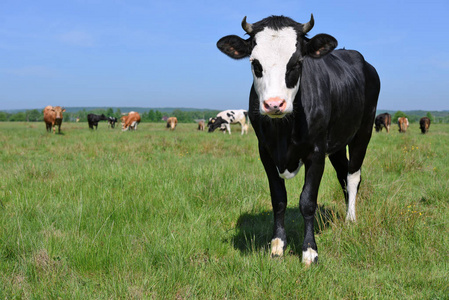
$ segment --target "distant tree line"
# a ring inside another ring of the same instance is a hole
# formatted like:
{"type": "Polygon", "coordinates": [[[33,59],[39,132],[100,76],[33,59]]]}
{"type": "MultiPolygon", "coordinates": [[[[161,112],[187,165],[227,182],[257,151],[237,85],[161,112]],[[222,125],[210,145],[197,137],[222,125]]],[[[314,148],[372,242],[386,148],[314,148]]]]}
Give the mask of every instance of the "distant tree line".
{"type": "MultiPolygon", "coordinates": [[[[141,114],[141,122],[165,122],[166,118],[173,116],[177,117],[179,123],[192,123],[202,119],[207,120],[212,117],[215,117],[219,111],[208,110],[202,111],[185,111],[178,109],[175,110],[171,113],[165,113],[151,109],[141,114]]],[[[87,122],[87,115],[91,113],[115,117],[119,119],[122,116],[122,111],[118,107],[115,111],[111,108],[108,109],[82,110],[75,112],[64,112],[64,122],[87,122]]],[[[43,110],[33,109],[15,113],[11,113],[0,111],[0,122],[10,121],[23,122],[43,122],[43,110]]],[[[426,116],[430,118],[432,123],[449,123],[449,112],[445,115],[436,116],[429,112],[425,113],[427,115],[406,113],[398,110],[392,117],[392,122],[396,123],[398,118],[403,116],[407,117],[410,123],[417,123],[422,117],[426,116]]],[[[126,114],[129,112],[123,112],[126,114]]]]}
{"type": "Polygon", "coordinates": [[[431,112],[427,112],[426,115],[406,114],[407,113],[401,111],[397,111],[393,116],[392,119],[392,123],[397,123],[397,121],[399,117],[405,117],[408,119],[409,123],[418,123],[421,118],[425,116],[429,118],[430,119],[432,123],[449,123],[449,115],[443,116],[433,116],[431,112]]]}
{"type": "MultiPolygon", "coordinates": [[[[148,111],[141,113],[141,122],[164,122],[168,117],[175,116],[180,123],[193,123],[201,119],[207,120],[212,117],[215,117],[219,111],[208,110],[204,111],[185,111],[178,109],[175,110],[171,113],[164,113],[157,110],[150,109],[148,111]]],[[[77,120],[80,122],[87,122],[87,115],[91,113],[99,115],[103,114],[108,117],[111,116],[121,119],[122,111],[118,107],[115,111],[111,108],[107,109],[98,109],[85,111],[85,109],[75,112],[64,112],[64,122],[76,122],[77,120]]],[[[33,109],[15,113],[11,113],[0,111],[0,122],[10,121],[23,122],[43,122],[43,110],[33,109]]],[[[127,115],[128,112],[122,112],[127,115]]]]}

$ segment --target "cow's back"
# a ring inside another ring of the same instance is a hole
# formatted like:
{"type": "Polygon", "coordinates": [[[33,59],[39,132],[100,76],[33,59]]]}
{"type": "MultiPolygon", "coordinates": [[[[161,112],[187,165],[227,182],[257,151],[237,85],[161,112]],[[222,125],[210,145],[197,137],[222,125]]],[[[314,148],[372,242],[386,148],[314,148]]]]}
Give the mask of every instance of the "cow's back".
{"type": "Polygon", "coordinates": [[[55,121],[55,117],[56,119],[55,112],[51,109],[53,109],[53,106],[46,106],[43,111],[44,115],[44,122],[48,124],[53,124],[55,121]]]}
{"type": "Polygon", "coordinates": [[[305,58],[300,85],[302,110],[308,118],[307,122],[308,130],[314,134],[320,132],[327,135],[327,143],[329,154],[341,146],[348,144],[361,127],[371,130],[374,122],[378,96],[380,89],[380,79],[374,67],[367,63],[359,52],[351,50],[336,50],[320,59],[305,58]]]}

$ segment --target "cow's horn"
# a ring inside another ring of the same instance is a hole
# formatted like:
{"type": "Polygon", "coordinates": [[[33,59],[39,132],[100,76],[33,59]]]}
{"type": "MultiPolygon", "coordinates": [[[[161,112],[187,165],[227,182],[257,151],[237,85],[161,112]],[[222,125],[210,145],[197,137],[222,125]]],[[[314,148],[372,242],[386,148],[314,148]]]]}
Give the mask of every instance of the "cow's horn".
{"type": "Polygon", "coordinates": [[[311,14],[311,18],[310,21],[304,24],[303,25],[303,33],[307,33],[308,32],[312,29],[314,25],[314,21],[313,14],[311,14]]]}
{"type": "Polygon", "coordinates": [[[252,25],[251,23],[247,23],[246,20],[247,17],[245,16],[242,21],[242,27],[245,31],[245,32],[249,34],[252,33],[253,30],[252,25]]]}

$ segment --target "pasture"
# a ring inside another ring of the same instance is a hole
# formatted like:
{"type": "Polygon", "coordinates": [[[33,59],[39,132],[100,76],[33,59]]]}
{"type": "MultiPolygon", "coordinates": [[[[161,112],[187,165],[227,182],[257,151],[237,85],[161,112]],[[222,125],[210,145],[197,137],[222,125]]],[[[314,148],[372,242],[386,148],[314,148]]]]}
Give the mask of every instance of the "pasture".
{"type": "Polygon", "coordinates": [[[62,135],[45,133],[45,123],[7,123],[0,123],[0,299],[7,299],[165,299],[270,299],[275,298],[352,299],[357,298],[380,299],[447,299],[449,294],[449,125],[432,124],[428,134],[421,135],[418,124],[412,124],[406,134],[400,134],[394,124],[390,134],[374,132],[362,170],[362,180],[357,205],[357,224],[346,224],[344,198],[331,164],[327,161],[319,196],[319,208],[316,218],[320,263],[307,268],[301,263],[303,227],[298,205],[304,174],[303,170],[287,183],[289,202],[286,218],[288,241],[286,255],[280,259],[270,259],[269,246],[273,219],[267,180],[258,155],[257,140],[251,128],[247,136],[239,136],[240,126],[232,126],[233,134],[198,132],[195,124],[179,124],[175,131],[168,131],[163,123],[141,123],[137,132],[120,132],[119,128],[108,130],[105,122],[99,124],[98,131],[89,131],[87,123],[62,123],[62,135]]]}

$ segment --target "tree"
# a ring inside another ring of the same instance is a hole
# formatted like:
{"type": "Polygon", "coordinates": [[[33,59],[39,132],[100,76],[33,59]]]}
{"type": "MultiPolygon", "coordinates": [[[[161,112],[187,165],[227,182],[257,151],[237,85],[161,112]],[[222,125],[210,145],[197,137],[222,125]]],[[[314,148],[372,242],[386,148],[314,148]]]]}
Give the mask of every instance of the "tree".
{"type": "Polygon", "coordinates": [[[115,115],[114,114],[113,109],[112,108],[108,108],[106,114],[107,117],[115,115]]]}
{"type": "Polygon", "coordinates": [[[392,123],[397,123],[398,119],[398,118],[403,117],[409,118],[408,117],[405,113],[401,111],[397,111],[394,115],[392,119],[392,123]]]}
{"type": "Polygon", "coordinates": [[[23,112],[19,112],[17,113],[12,115],[9,120],[12,121],[16,121],[23,122],[27,121],[26,114],[23,112]]]}
{"type": "Polygon", "coordinates": [[[9,115],[8,113],[1,111],[0,112],[0,121],[3,122],[8,121],[9,115]]]}
{"type": "Polygon", "coordinates": [[[156,118],[154,110],[151,109],[148,113],[148,118],[149,122],[156,122],[156,121],[155,117],[156,118]]]}
{"type": "Polygon", "coordinates": [[[155,122],[161,122],[162,120],[163,115],[162,114],[160,111],[156,110],[155,115],[155,122]]]}
{"type": "Polygon", "coordinates": [[[29,122],[33,122],[42,121],[43,119],[43,114],[36,109],[32,109],[34,110],[27,110],[26,113],[26,120],[29,122]]]}
{"type": "Polygon", "coordinates": [[[432,112],[427,112],[426,116],[431,120],[431,123],[435,123],[435,119],[431,113],[432,112]]]}
{"type": "Polygon", "coordinates": [[[115,113],[115,117],[118,119],[120,119],[122,115],[121,116],[121,112],[120,108],[117,108],[115,113]]]}

